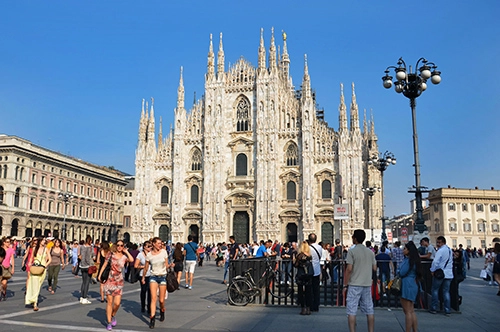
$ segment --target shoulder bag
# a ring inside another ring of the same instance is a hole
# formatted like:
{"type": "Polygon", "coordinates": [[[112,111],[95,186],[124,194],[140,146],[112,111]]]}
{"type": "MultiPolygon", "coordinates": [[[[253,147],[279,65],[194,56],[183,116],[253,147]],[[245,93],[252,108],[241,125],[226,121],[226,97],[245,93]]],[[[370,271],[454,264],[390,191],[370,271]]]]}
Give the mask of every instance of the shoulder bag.
{"type": "MultiPolygon", "coordinates": [[[[434,271],[434,275],[433,275],[437,280],[441,280],[445,278],[444,270],[442,269],[438,269],[434,271]]],[[[444,269],[445,269],[449,262],[451,254],[451,250],[450,249],[449,256],[449,257],[444,267],[444,269]]]]}
{"type": "Polygon", "coordinates": [[[312,278],[314,275],[314,271],[311,260],[311,257],[303,254],[299,254],[296,259],[294,266],[298,269],[295,276],[295,281],[297,285],[302,286],[308,285],[312,282],[312,278]]]}
{"type": "Polygon", "coordinates": [[[110,272],[111,268],[112,260],[112,253],[109,259],[107,265],[104,269],[101,274],[100,281],[102,283],[106,283],[109,277],[110,272]]]}
{"type": "Polygon", "coordinates": [[[176,273],[171,269],[169,269],[166,276],[167,282],[167,290],[170,294],[179,288],[179,282],[178,284],[176,273]]]}
{"type": "Polygon", "coordinates": [[[30,274],[37,276],[42,275],[45,271],[46,266],[42,264],[43,259],[45,252],[45,248],[42,250],[44,250],[42,254],[41,260],[35,259],[34,260],[32,265],[30,268],[30,274]]]}

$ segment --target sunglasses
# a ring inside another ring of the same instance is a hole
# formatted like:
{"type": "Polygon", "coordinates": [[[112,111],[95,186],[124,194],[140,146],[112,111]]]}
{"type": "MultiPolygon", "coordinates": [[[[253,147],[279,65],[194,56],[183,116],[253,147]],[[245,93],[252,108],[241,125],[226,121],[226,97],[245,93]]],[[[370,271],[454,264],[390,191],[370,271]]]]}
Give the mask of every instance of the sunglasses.
{"type": "Polygon", "coordinates": [[[122,244],[118,244],[115,246],[120,247],[124,247],[124,245],[122,244]]]}
{"type": "Polygon", "coordinates": [[[144,247],[146,248],[152,248],[152,246],[151,245],[147,245],[147,246],[144,247]]]}

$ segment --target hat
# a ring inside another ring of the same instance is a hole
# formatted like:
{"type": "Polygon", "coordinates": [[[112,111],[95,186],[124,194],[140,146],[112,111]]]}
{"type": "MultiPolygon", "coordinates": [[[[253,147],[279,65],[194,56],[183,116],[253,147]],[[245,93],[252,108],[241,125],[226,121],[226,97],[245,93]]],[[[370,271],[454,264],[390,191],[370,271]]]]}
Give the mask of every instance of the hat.
{"type": "Polygon", "coordinates": [[[47,240],[54,240],[54,237],[50,236],[51,237],[47,237],[47,240]]]}

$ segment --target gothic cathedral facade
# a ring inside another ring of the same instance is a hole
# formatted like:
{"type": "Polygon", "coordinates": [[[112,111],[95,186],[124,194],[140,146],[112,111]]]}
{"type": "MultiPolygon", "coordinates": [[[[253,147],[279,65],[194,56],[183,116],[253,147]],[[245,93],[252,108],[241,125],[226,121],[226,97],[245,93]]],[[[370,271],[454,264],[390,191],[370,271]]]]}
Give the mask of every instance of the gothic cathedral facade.
{"type": "Polygon", "coordinates": [[[135,163],[135,206],[132,218],[131,241],[140,242],[158,235],[164,240],[185,242],[190,233],[198,242],[213,243],[225,241],[234,234],[238,242],[250,242],[266,239],[285,241],[300,241],[313,231],[326,243],[340,237],[348,244],[353,230],[357,228],[380,228],[381,193],[368,198],[361,189],[380,185],[380,174],[365,163],[369,156],[378,155],[377,139],[372,118],[368,126],[365,115],[361,131],[357,101],[353,83],[350,110],[350,126],[341,84],[338,132],[329,126],[318,112],[305,58],[303,79],[300,89],[294,88],[289,72],[290,64],[285,33],[283,37],[282,54],[277,53],[273,32],[267,57],[261,30],[257,69],[242,57],[226,71],[221,33],[216,64],[211,35],[210,40],[204,95],[189,111],[185,109],[182,67],[173,127],[166,137],[162,136],[161,121],[157,140],[155,132],[154,101],[142,109],[135,163]],[[349,204],[349,219],[342,222],[334,217],[334,204],[349,204]]]}

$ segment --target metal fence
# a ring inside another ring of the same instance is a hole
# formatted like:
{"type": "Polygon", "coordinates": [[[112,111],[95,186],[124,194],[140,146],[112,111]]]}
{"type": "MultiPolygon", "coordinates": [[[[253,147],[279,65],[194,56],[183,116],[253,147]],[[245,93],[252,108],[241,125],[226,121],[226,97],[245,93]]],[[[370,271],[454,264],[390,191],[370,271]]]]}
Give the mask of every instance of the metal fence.
{"type": "MultiPolygon", "coordinates": [[[[277,280],[272,285],[272,292],[268,288],[262,289],[260,295],[255,298],[254,304],[279,305],[292,306],[297,305],[297,287],[295,284],[295,269],[292,264],[292,260],[288,259],[273,258],[273,267],[281,272],[278,274],[282,280],[277,280]],[[293,290],[292,294],[285,299],[273,297],[271,293],[280,294],[280,286],[284,283],[290,283],[293,290]]],[[[344,284],[345,269],[346,265],[345,261],[337,261],[335,262],[328,262],[322,269],[320,288],[320,304],[324,306],[345,306],[345,298],[342,288],[344,284]]],[[[395,296],[388,291],[386,287],[389,280],[383,280],[379,272],[373,273],[372,294],[374,306],[381,307],[394,308],[401,307],[399,296],[395,296]]],[[[265,260],[261,258],[249,258],[245,259],[230,260],[229,267],[230,280],[237,275],[243,275],[244,271],[250,268],[253,279],[257,282],[266,268],[265,260]]],[[[421,281],[421,290],[418,295],[414,308],[423,309],[428,309],[431,302],[431,298],[432,276],[430,271],[431,261],[422,261],[423,277],[421,281]]],[[[451,306],[454,310],[459,311],[461,300],[458,294],[458,284],[453,280],[450,288],[451,306]]]]}

